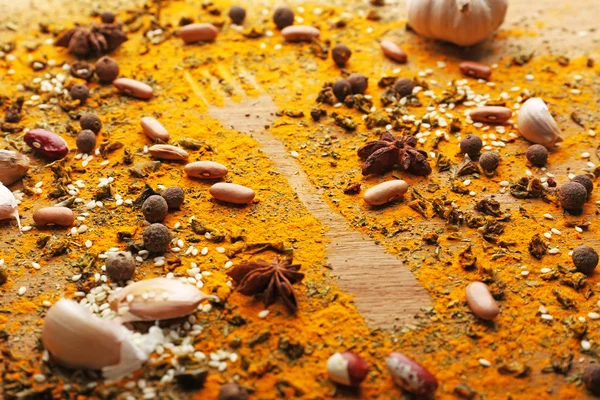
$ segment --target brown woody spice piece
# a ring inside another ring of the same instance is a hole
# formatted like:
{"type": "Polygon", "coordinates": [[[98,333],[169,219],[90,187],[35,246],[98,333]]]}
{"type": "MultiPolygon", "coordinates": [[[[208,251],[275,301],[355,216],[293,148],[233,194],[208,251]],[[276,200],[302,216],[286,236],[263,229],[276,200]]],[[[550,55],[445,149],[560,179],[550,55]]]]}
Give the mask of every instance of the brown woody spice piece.
{"type": "Polygon", "coordinates": [[[592,247],[585,245],[581,245],[575,249],[572,254],[572,259],[575,266],[577,270],[587,275],[591,274],[594,270],[598,264],[599,260],[598,254],[592,247]]]}
{"type": "Polygon", "coordinates": [[[165,219],[168,213],[168,205],[166,200],[162,197],[158,195],[154,195],[147,198],[144,202],[142,206],[142,211],[147,221],[152,223],[161,222],[165,219]]]}
{"type": "Polygon", "coordinates": [[[218,400],[247,400],[249,396],[247,390],[239,384],[233,382],[229,382],[220,387],[218,400]]]}
{"type": "Polygon", "coordinates": [[[169,209],[173,210],[180,209],[184,202],[185,198],[185,194],[182,188],[178,186],[171,186],[164,190],[161,195],[165,200],[167,204],[169,209]]]}
{"type": "Polygon", "coordinates": [[[278,29],[282,29],[293,24],[294,22],[294,13],[290,8],[286,7],[280,7],[275,10],[273,16],[273,20],[276,25],[278,29]]]}
{"type": "Polygon", "coordinates": [[[103,56],[97,61],[95,65],[95,71],[98,78],[101,83],[112,83],[118,77],[120,69],[118,63],[113,59],[107,56],[103,56]]]}
{"type": "Polygon", "coordinates": [[[368,79],[365,75],[357,73],[353,73],[346,79],[350,84],[352,88],[352,94],[364,94],[368,86],[368,79]]]}
{"type": "Polygon", "coordinates": [[[534,144],[528,148],[526,153],[526,157],[531,164],[538,167],[542,167],[546,164],[549,154],[547,148],[539,144],[534,144]]]}
{"type": "Polygon", "coordinates": [[[341,43],[339,43],[334,46],[331,53],[334,61],[339,67],[345,66],[352,54],[352,52],[349,47],[341,43]]]}
{"type": "Polygon", "coordinates": [[[237,25],[241,25],[243,22],[246,16],[246,11],[243,7],[236,5],[235,5],[230,8],[228,15],[232,22],[237,25]]]}
{"type": "Polygon", "coordinates": [[[85,129],[81,131],[78,135],[76,139],[76,143],[77,147],[81,153],[87,154],[91,154],[96,145],[96,136],[93,131],[85,129]]]}
{"type": "Polygon", "coordinates": [[[352,87],[350,83],[346,80],[344,79],[340,79],[333,84],[332,89],[334,94],[338,100],[338,101],[342,102],[346,97],[352,94],[352,87]]]}
{"type": "Polygon", "coordinates": [[[172,236],[169,230],[163,225],[159,223],[154,223],[146,228],[143,235],[143,240],[145,249],[151,252],[156,253],[163,253],[167,250],[171,240],[172,236]]]}
{"type": "Polygon", "coordinates": [[[76,84],[71,87],[71,88],[69,92],[71,97],[75,100],[80,100],[82,103],[86,101],[89,97],[89,90],[87,86],[83,84],[76,84]]]}
{"type": "Polygon", "coordinates": [[[577,211],[582,209],[585,202],[587,198],[587,191],[584,186],[579,183],[575,182],[569,182],[562,185],[559,189],[559,199],[564,209],[577,211]]]}
{"type": "Polygon", "coordinates": [[[478,135],[469,134],[463,138],[460,143],[460,148],[462,152],[468,154],[472,158],[476,158],[479,154],[483,146],[482,140],[478,135]]]}
{"type": "Polygon", "coordinates": [[[90,113],[86,113],[81,116],[80,121],[80,125],[83,130],[90,130],[97,134],[101,131],[102,124],[98,116],[94,114],[90,113]]]}
{"type": "Polygon", "coordinates": [[[460,62],[459,67],[462,73],[466,76],[482,79],[489,80],[491,76],[492,72],[491,68],[483,64],[476,62],[470,61],[460,62]]]}
{"type": "Polygon", "coordinates": [[[479,160],[480,165],[485,171],[490,172],[495,171],[499,165],[500,161],[501,161],[501,157],[499,153],[494,151],[488,151],[481,154],[479,160]]]}
{"type": "Polygon", "coordinates": [[[134,258],[130,252],[120,251],[118,252],[110,253],[107,258],[105,263],[106,271],[111,278],[116,281],[129,280],[133,275],[135,271],[136,263],[134,258]]]}
{"type": "Polygon", "coordinates": [[[581,184],[581,185],[585,187],[588,194],[588,198],[592,193],[594,187],[593,182],[591,178],[585,175],[576,175],[572,180],[572,182],[576,182],[581,184]]]}
{"type": "Polygon", "coordinates": [[[400,97],[404,97],[412,94],[413,90],[415,86],[413,81],[411,79],[405,78],[400,78],[395,82],[393,87],[395,91],[399,93],[400,97]]]}

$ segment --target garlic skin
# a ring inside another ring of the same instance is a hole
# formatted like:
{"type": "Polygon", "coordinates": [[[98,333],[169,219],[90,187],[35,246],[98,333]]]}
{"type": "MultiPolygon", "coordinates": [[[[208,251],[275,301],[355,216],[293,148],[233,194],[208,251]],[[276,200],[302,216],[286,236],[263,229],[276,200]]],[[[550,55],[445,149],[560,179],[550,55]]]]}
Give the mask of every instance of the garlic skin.
{"type": "Polygon", "coordinates": [[[0,150],[0,183],[8,186],[22,179],[29,169],[30,167],[30,161],[28,157],[22,154],[13,151],[5,150],[0,150]]]}
{"type": "Polygon", "coordinates": [[[19,215],[17,202],[15,197],[11,191],[0,182],[0,220],[9,219],[16,219],[20,233],[22,228],[20,223],[20,219],[19,215]]]}
{"type": "Polygon", "coordinates": [[[469,46],[483,41],[503,23],[508,7],[508,0],[407,0],[408,24],[419,34],[426,37],[447,41],[462,46],[469,46]]]}
{"type": "Polygon", "coordinates": [[[114,321],[102,319],[94,315],[85,307],[74,301],[66,299],[61,299],[50,308],[45,318],[42,333],[42,343],[46,349],[58,363],[73,368],[102,369],[104,376],[110,379],[119,379],[140,368],[159,342],[164,340],[160,329],[154,331],[147,335],[150,339],[142,346],[133,342],[134,334],[125,327],[114,321]]]}
{"type": "Polygon", "coordinates": [[[171,319],[185,316],[195,311],[200,303],[209,297],[189,283],[174,279],[160,278],[154,278],[133,283],[114,293],[110,299],[111,309],[118,313],[121,322],[138,321],[149,321],[171,319]]]}
{"type": "Polygon", "coordinates": [[[547,106],[541,98],[530,98],[522,104],[519,112],[518,121],[518,128],[522,136],[526,138],[530,142],[542,145],[551,150],[558,143],[564,140],[560,135],[561,131],[549,111],[547,106]]]}

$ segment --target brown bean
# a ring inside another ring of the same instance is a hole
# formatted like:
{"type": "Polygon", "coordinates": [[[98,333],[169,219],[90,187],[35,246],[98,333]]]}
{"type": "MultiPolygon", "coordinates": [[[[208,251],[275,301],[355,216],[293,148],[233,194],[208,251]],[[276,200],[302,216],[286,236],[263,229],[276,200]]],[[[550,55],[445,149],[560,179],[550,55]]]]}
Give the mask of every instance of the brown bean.
{"type": "Polygon", "coordinates": [[[381,183],[370,188],[364,193],[364,200],[367,204],[374,205],[382,205],[392,201],[400,197],[408,191],[408,184],[402,180],[393,180],[381,183]]]}
{"type": "Polygon", "coordinates": [[[291,25],[284,28],[281,32],[286,41],[294,42],[305,41],[310,41],[314,38],[318,38],[320,34],[320,30],[316,28],[311,26],[301,25],[291,25]]]}
{"type": "Polygon", "coordinates": [[[215,179],[224,177],[228,173],[228,169],[223,165],[219,163],[212,161],[198,161],[187,164],[184,169],[185,172],[188,176],[197,178],[206,179],[215,179]]]}
{"type": "Polygon", "coordinates": [[[254,199],[255,195],[254,191],[247,187],[241,185],[223,182],[219,182],[211,186],[210,193],[215,199],[226,202],[236,204],[245,204],[250,203],[254,199]]]}
{"type": "Polygon", "coordinates": [[[209,23],[197,23],[191,24],[185,26],[180,29],[178,35],[184,42],[188,43],[192,43],[200,41],[214,41],[218,33],[217,28],[213,25],[209,23]]]}
{"type": "Polygon", "coordinates": [[[399,46],[395,43],[388,40],[384,40],[380,42],[380,46],[385,56],[397,62],[402,63],[406,63],[408,57],[405,51],[399,46]]]}
{"type": "Polygon", "coordinates": [[[55,225],[64,226],[69,226],[73,225],[74,221],[74,214],[72,210],[66,207],[47,207],[36,210],[33,214],[33,219],[35,223],[39,226],[55,225]]]}
{"type": "Polygon", "coordinates": [[[486,284],[482,282],[473,282],[466,287],[466,298],[469,306],[475,315],[484,320],[493,320],[499,313],[499,308],[497,303],[491,294],[486,284]]]}
{"type": "Polygon", "coordinates": [[[414,360],[400,353],[392,352],[386,359],[386,364],[396,384],[406,391],[419,395],[432,395],[438,387],[438,382],[435,376],[429,372],[426,368],[414,360]]]}
{"type": "Polygon", "coordinates": [[[170,139],[170,135],[164,126],[157,120],[153,118],[149,117],[143,117],[141,120],[141,126],[144,132],[150,139],[154,140],[159,139],[166,142],[170,139]]]}
{"type": "Polygon", "coordinates": [[[8,186],[20,180],[26,174],[30,167],[30,161],[28,157],[17,152],[6,150],[0,150],[0,181],[3,185],[8,186]]]}
{"type": "Polygon", "coordinates": [[[155,145],[148,149],[149,153],[154,157],[161,159],[167,160],[186,161],[188,160],[189,154],[184,150],[178,147],[170,145],[155,145]]]}
{"type": "Polygon", "coordinates": [[[60,136],[54,133],[41,129],[32,129],[24,135],[24,141],[42,155],[50,159],[56,160],[64,158],[68,153],[68,147],[66,141],[60,136]]]}
{"type": "Polygon", "coordinates": [[[466,76],[482,79],[489,80],[491,76],[492,72],[491,68],[483,64],[476,62],[470,61],[466,61],[459,64],[459,67],[462,73],[466,76]]]}
{"type": "Polygon", "coordinates": [[[128,78],[119,78],[113,81],[113,85],[121,92],[130,96],[145,100],[150,99],[153,95],[153,89],[148,85],[142,82],[128,78]]]}
{"type": "Polygon", "coordinates": [[[484,106],[473,109],[469,113],[469,115],[472,120],[478,122],[482,122],[494,124],[500,124],[504,123],[509,120],[512,116],[512,110],[508,108],[499,106],[484,106]]]}

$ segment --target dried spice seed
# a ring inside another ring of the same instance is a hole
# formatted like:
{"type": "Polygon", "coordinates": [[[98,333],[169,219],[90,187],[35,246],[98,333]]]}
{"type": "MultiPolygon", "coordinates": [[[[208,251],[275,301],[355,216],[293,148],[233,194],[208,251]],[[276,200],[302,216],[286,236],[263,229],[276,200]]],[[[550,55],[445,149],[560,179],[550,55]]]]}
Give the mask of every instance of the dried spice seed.
{"type": "Polygon", "coordinates": [[[490,172],[495,171],[498,167],[501,160],[501,157],[499,153],[494,151],[489,151],[481,154],[479,158],[479,162],[484,171],[490,172]]]}
{"type": "Polygon", "coordinates": [[[95,72],[98,78],[101,83],[112,83],[118,77],[120,70],[118,63],[113,59],[109,57],[104,56],[97,61],[95,65],[95,72]]]}
{"type": "Polygon", "coordinates": [[[159,223],[154,223],[146,228],[143,235],[143,240],[145,249],[151,252],[156,253],[163,253],[167,250],[172,238],[170,231],[163,225],[159,223]]]}
{"type": "Polygon", "coordinates": [[[237,25],[241,25],[245,19],[246,15],[246,11],[243,7],[235,5],[231,7],[228,13],[228,15],[232,22],[237,25]]]}
{"type": "Polygon", "coordinates": [[[572,182],[575,182],[580,184],[585,187],[589,198],[590,194],[591,196],[594,187],[593,182],[591,178],[585,175],[576,175],[572,180],[572,182]]]}
{"type": "Polygon", "coordinates": [[[584,186],[579,183],[575,182],[569,182],[562,185],[559,189],[559,198],[560,202],[565,209],[570,210],[581,210],[583,207],[587,198],[588,193],[584,186]]]}
{"type": "Polygon", "coordinates": [[[70,65],[70,73],[73,77],[83,79],[89,82],[93,77],[95,71],[93,66],[92,66],[86,62],[81,61],[77,61],[70,65]]]}
{"type": "Polygon", "coordinates": [[[224,384],[220,389],[219,392],[218,400],[247,400],[249,397],[248,391],[239,384],[232,382],[224,384]]]}
{"type": "Polygon", "coordinates": [[[335,45],[331,53],[333,59],[336,64],[340,67],[344,67],[350,58],[352,54],[352,52],[349,47],[343,44],[339,43],[340,44],[335,45]]]}
{"type": "Polygon", "coordinates": [[[483,146],[482,139],[478,136],[470,134],[462,139],[460,143],[460,148],[462,152],[468,154],[472,159],[476,158],[479,154],[483,146]]]}
{"type": "Polygon", "coordinates": [[[288,26],[292,25],[294,22],[294,13],[290,8],[286,7],[280,7],[275,10],[273,16],[273,20],[279,30],[283,29],[288,26]]]}
{"type": "Polygon", "coordinates": [[[78,135],[76,139],[76,143],[78,150],[82,153],[87,154],[91,154],[96,145],[96,136],[94,132],[90,130],[82,130],[78,135]]]}
{"type": "Polygon", "coordinates": [[[87,86],[82,84],[76,84],[71,88],[69,92],[71,97],[75,100],[80,100],[82,103],[86,101],[89,97],[89,90],[87,86]]]}
{"type": "Polygon", "coordinates": [[[108,258],[106,260],[106,271],[113,280],[118,281],[128,280],[132,277],[135,270],[136,264],[135,260],[130,252],[119,251],[119,252],[109,254],[108,258]]]}
{"type": "Polygon", "coordinates": [[[581,245],[574,250],[572,255],[572,259],[575,266],[577,270],[587,275],[591,274],[597,266],[599,261],[599,257],[597,252],[592,248],[586,245],[581,245]]]}
{"type": "Polygon", "coordinates": [[[152,223],[161,222],[165,219],[168,213],[168,205],[166,200],[161,196],[154,195],[147,198],[144,202],[142,206],[142,211],[146,220],[152,223]]]}
{"type": "Polygon", "coordinates": [[[352,94],[364,94],[368,86],[368,78],[364,75],[357,73],[353,73],[346,79],[350,84],[352,88],[352,94]]]}
{"type": "Polygon", "coordinates": [[[536,144],[529,147],[526,153],[526,156],[529,162],[535,166],[540,167],[545,166],[548,158],[549,153],[547,149],[543,145],[536,144]]]}
{"type": "Polygon", "coordinates": [[[172,186],[162,191],[161,195],[167,203],[169,209],[174,210],[180,209],[184,202],[185,198],[185,194],[182,188],[176,186],[172,186]]]}
{"type": "Polygon", "coordinates": [[[343,102],[346,97],[352,94],[352,87],[350,83],[346,80],[342,79],[337,81],[333,84],[332,89],[334,94],[338,100],[338,101],[343,102]]]}
{"type": "Polygon", "coordinates": [[[99,133],[102,128],[102,124],[99,118],[95,114],[87,113],[81,116],[80,121],[80,125],[83,130],[90,130],[97,134],[99,133]]]}
{"type": "Polygon", "coordinates": [[[102,12],[100,16],[102,22],[107,24],[111,24],[115,22],[115,16],[112,12],[108,11],[104,11],[106,12],[102,12]]]}
{"type": "Polygon", "coordinates": [[[406,78],[400,78],[394,83],[393,87],[395,91],[399,94],[399,98],[400,98],[411,95],[415,86],[414,82],[410,79],[406,78]]]}
{"type": "Polygon", "coordinates": [[[127,36],[122,30],[122,25],[115,23],[102,23],[100,24],[93,24],[88,28],[82,27],[78,27],[65,31],[58,39],[55,43],[56,46],[63,47],[67,47],[71,54],[81,57],[86,57],[93,54],[109,53],[117,49],[123,43],[128,40],[127,36]]]}

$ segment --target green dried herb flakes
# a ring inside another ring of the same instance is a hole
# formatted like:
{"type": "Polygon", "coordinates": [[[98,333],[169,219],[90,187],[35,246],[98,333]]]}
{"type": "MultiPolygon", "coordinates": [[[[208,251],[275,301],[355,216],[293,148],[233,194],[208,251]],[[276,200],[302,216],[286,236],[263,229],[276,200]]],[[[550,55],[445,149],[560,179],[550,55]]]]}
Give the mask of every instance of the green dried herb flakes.
{"type": "Polygon", "coordinates": [[[101,156],[106,159],[108,154],[109,154],[124,147],[123,143],[119,141],[104,141],[99,147],[99,151],[101,156]]]}
{"type": "Polygon", "coordinates": [[[334,119],[335,124],[341,127],[347,131],[354,131],[357,129],[357,125],[353,120],[351,117],[341,115],[334,112],[331,115],[334,119]]]}

